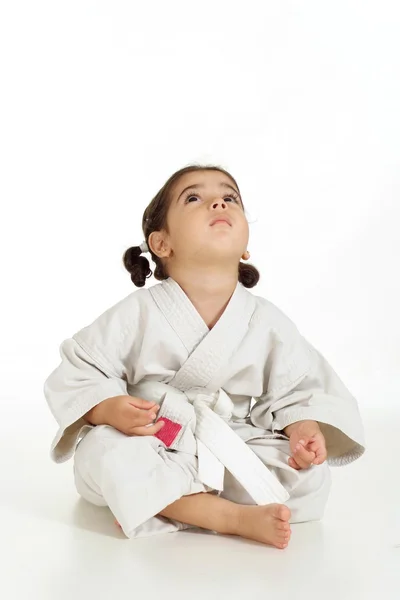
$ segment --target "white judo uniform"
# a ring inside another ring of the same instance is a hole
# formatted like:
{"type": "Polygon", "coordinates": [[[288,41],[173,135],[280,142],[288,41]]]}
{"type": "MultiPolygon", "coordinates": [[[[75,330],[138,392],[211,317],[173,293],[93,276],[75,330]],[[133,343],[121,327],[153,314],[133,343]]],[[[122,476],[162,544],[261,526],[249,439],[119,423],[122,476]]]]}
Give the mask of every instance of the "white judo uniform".
{"type": "Polygon", "coordinates": [[[185,495],[212,491],[232,501],[245,504],[285,503],[292,511],[291,523],[321,519],[330,491],[330,465],[339,466],[357,460],[365,450],[363,426],[356,401],[321,354],[306,341],[289,318],[270,302],[251,293],[239,283],[218,323],[210,330],[179,285],[170,278],[150,288],[137,290],[60,345],[61,363],[45,381],[44,393],[59,428],[51,447],[51,457],[57,462],[63,462],[74,456],[75,485],[80,495],[93,504],[109,507],[129,538],[179,530],[189,526],[157,516],[165,507],[185,495]],[[166,424],[158,436],[128,436],[107,425],[91,426],[82,416],[106,398],[123,394],[140,397],[160,404],[159,416],[166,424]],[[288,466],[289,439],[283,432],[284,427],[301,420],[317,420],[326,439],[328,461],[322,465],[298,471],[288,466]]]}

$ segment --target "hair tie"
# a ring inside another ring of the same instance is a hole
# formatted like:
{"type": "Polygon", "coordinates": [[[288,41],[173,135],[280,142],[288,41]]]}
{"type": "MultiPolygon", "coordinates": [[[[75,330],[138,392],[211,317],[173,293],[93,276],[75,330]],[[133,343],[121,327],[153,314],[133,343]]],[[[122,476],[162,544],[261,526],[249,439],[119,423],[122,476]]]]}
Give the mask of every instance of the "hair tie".
{"type": "Polygon", "coordinates": [[[145,240],[139,247],[142,253],[147,253],[149,252],[149,248],[147,243],[145,240]]]}

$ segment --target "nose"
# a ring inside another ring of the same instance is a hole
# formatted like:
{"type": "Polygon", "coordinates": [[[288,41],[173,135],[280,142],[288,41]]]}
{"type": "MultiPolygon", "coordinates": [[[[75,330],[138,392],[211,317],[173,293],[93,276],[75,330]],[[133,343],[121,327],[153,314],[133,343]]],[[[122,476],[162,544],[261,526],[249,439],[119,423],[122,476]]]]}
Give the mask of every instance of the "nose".
{"type": "Polygon", "coordinates": [[[226,209],[227,207],[227,206],[224,200],[222,198],[214,201],[211,206],[214,210],[220,207],[221,208],[226,209]]]}

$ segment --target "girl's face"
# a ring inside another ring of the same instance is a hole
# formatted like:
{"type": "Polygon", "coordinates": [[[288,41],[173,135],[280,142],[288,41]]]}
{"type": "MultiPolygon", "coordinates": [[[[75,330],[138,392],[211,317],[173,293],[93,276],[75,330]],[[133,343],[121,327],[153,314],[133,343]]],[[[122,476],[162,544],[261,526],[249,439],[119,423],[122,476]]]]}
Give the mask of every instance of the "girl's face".
{"type": "Polygon", "coordinates": [[[248,224],[239,192],[231,179],[219,171],[198,171],[184,174],[175,185],[171,192],[171,201],[167,219],[169,232],[166,236],[166,244],[172,252],[170,256],[174,258],[192,262],[206,262],[232,259],[238,262],[247,248],[249,233],[248,224]]]}

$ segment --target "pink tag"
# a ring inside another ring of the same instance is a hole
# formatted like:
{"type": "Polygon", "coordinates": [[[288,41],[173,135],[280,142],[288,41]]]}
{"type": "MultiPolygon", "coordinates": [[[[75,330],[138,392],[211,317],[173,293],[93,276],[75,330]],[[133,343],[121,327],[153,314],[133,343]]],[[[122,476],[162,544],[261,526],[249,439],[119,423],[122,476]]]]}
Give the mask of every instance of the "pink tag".
{"type": "Polygon", "coordinates": [[[176,438],[183,426],[178,423],[174,422],[169,419],[165,417],[160,417],[157,422],[162,421],[165,423],[161,430],[155,434],[155,437],[162,441],[167,447],[170,447],[176,438]]]}

